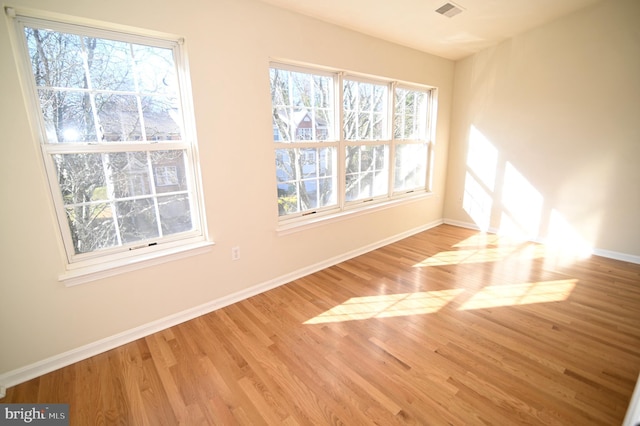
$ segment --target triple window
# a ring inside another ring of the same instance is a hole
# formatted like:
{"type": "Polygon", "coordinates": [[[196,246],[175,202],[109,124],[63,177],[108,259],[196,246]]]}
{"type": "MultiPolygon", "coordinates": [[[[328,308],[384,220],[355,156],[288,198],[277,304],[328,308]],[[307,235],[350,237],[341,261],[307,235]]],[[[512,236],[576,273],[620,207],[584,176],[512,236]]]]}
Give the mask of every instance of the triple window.
{"type": "Polygon", "coordinates": [[[342,73],[303,69],[273,63],[270,70],[273,128],[275,146],[277,187],[279,215],[282,220],[318,213],[329,213],[363,205],[397,198],[413,192],[428,191],[428,167],[432,133],[430,128],[434,88],[348,75],[342,73]]]}

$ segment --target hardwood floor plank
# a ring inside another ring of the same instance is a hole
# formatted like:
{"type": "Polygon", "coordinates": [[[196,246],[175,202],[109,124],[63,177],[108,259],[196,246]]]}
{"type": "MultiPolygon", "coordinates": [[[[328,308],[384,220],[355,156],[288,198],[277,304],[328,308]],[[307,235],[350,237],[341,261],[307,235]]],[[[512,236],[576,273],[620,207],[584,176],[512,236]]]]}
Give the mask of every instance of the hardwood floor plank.
{"type": "Polygon", "coordinates": [[[147,337],[8,389],[3,403],[70,403],[71,425],[116,424],[147,425],[361,425],[370,424],[461,425],[563,425],[570,424],[609,425],[622,423],[640,368],[640,265],[596,257],[578,258],[535,244],[447,225],[442,225],[147,337]]]}

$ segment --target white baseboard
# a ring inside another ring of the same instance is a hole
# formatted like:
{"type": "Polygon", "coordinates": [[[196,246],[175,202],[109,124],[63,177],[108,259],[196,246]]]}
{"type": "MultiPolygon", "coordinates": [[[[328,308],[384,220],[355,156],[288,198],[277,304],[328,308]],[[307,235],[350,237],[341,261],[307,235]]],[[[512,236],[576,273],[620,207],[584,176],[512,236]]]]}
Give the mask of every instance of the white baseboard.
{"type": "MultiPolygon", "coordinates": [[[[469,222],[460,221],[452,219],[446,219],[446,217],[443,221],[444,224],[447,224],[464,228],[471,229],[479,231],[481,230],[479,226],[475,223],[469,222]]],[[[492,233],[494,233],[498,231],[494,229],[490,229],[486,231],[492,233]]]]}
{"type": "Polygon", "coordinates": [[[631,263],[640,264],[640,256],[633,255],[617,252],[607,250],[599,249],[593,249],[593,254],[599,256],[613,259],[627,262],[631,263]]]}
{"type": "Polygon", "coordinates": [[[0,398],[5,396],[4,391],[8,388],[107,351],[211,312],[290,282],[318,271],[400,240],[442,224],[443,220],[438,220],[379,241],[301,269],[209,302],[143,325],[91,343],[0,375],[0,398]]]}
{"type": "MultiPolygon", "coordinates": [[[[640,256],[623,253],[607,250],[595,248],[591,248],[589,251],[591,254],[612,259],[638,264],[640,264],[640,256]]],[[[481,229],[474,223],[465,222],[451,219],[444,219],[443,223],[465,228],[477,230],[481,229]]],[[[499,229],[491,228],[486,231],[492,233],[499,233],[499,229]]],[[[546,242],[541,239],[531,239],[531,241],[543,244],[546,242]]]]}

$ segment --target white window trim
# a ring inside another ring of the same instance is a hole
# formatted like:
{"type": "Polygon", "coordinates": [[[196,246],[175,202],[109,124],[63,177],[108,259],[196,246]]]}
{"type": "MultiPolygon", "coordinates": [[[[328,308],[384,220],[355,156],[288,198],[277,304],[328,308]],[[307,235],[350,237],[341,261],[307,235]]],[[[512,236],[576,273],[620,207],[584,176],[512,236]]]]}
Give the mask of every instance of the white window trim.
{"type": "Polygon", "coordinates": [[[202,241],[185,244],[183,243],[178,246],[157,248],[159,246],[140,248],[142,254],[109,262],[74,264],[68,266],[66,272],[58,276],[58,280],[68,287],[86,283],[132,271],[176,260],[209,252],[215,243],[202,239],[202,241]]]}
{"type": "Polygon", "coordinates": [[[334,112],[336,127],[334,131],[336,138],[328,141],[300,142],[290,142],[274,141],[274,149],[291,148],[306,148],[335,147],[337,151],[338,171],[338,185],[337,204],[284,216],[277,215],[276,233],[282,235],[363,214],[433,197],[433,176],[436,123],[438,99],[438,91],[437,87],[347,71],[283,60],[272,60],[268,66],[286,70],[321,75],[331,75],[334,79],[334,101],[337,108],[334,112]],[[384,139],[374,140],[353,141],[344,139],[343,130],[344,111],[343,100],[343,80],[349,80],[388,86],[386,135],[384,139]],[[345,147],[360,145],[389,145],[389,165],[388,192],[384,195],[352,201],[346,201],[344,168],[345,156],[345,147]],[[428,104],[426,141],[416,140],[395,139],[393,132],[395,96],[395,88],[428,92],[428,104]],[[398,191],[394,191],[395,147],[399,144],[421,144],[426,142],[426,174],[424,187],[398,191]]]}
{"type": "MultiPolygon", "coordinates": [[[[40,107],[36,90],[32,81],[31,68],[23,30],[25,24],[41,26],[46,21],[53,22],[55,30],[76,33],[78,25],[89,29],[84,34],[158,47],[180,45],[173,49],[178,73],[184,132],[183,141],[190,141],[175,144],[169,143],[158,144],[158,150],[170,149],[179,146],[185,149],[192,171],[187,178],[195,199],[191,202],[194,209],[193,220],[197,222],[198,231],[173,239],[167,237],[161,245],[145,244],[118,253],[85,257],[72,263],[67,253],[68,239],[63,226],[59,226],[59,245],[64,256],[65,269],[57,279],[69,287],[178,259],[208,252],[215,243],[209,239],[202,187],[191,87],[187,57],[183,38],[179,36],[93,20],[49,12],[5,7],[5,15],[13,21],[14,30],[9,32],[23,94],[27,104],[28,113],[43,172],[47,177],[49,189],[48,196],[52,207],[58,211],[60,205],[57,195],[56,178],[49,175],[52,169],[44,163],[51,160],[49,152],[66,151],[64,145],[52,147],[48,153],[45,148],[46,133],[39,113],[40,107]]],[[[110,148],[116,148],[118,143],[111,142],[110,148]]],[[[96,151],[100,151],[101,147],[95,146],[96,151]]],[[[58,212],[56,222],[60,221],[58,212]]],[[[122,149],[127,150],[124,143],[122,149]]]]}
{"type": "Polygon", "coordinates": [[[279,222],[276,228],[276,234],[280,236],[310,229],[330,223],[334,223],[375,212],[381,211],[411,203],[417,202],[437,196],[434,192],[419,191],[421,192],[407,193],[403,194],[377,202],[362,201],[351,205],[341,211],[335,208],[314,214],[310,214],[302,217],[298,217],[279,222]]]}

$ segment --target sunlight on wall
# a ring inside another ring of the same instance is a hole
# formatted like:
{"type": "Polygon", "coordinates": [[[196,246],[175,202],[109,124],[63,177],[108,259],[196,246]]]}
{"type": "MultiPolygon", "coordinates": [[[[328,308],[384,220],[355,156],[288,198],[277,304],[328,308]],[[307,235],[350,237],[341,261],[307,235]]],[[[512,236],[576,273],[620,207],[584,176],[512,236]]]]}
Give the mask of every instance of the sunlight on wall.
{"type": "Polygon", "coordinates": [[[383,295],[353,298],[305,322],[304,324],[315,324],[367,319],[425,314],[436,312],[465,290],[463,289],[450,289],[446,290],[383,295]]]}
{"type": "MultiPolygon", "coordinates": [[[[469,136],[463,201],[463,208],[480,230],[485,232],[490,230],[497,233],[501,238],[507,237],[520,242],[533,240],[542,241],[551,248],[564,255],[585,256],[593,253],[593,247],[575,229],[557,209],[545,206],[544,196],[517,168],[514,164],[501,157],[500,153],[496,147],[479,129],[472,125],[469,130],[469,136]]],[[[488,258],[505,254],[503,249],[493,252],[472,255],[461,252],[452,252],[442,253],[423,262],[418,266],[433,265],[440,265],[475,261],[484,255],[488,258]]],[[[465,246],[461,242],[457,247],[465,246]]]]}
{"type": "Polygon", "coordinates": [[[490,227],[491,214],[493,201],[491,197],[486,191],[468,171],[465,180],[465,188],[463,202],[463,207],[479,228],[481,231],[487,231],[490,227]]]}
{"type": "Polygon", "coordinates": [[[573,290],[577,282],[577,279],[562,280],[506,285],[487,286],[475,294],[460,307],[459,310],[467,310],[540,303],[546,303],[566,300],[573,290]]]}
{"type": "Polygon", "coordinates": [[[502,192],[502,204],[504,208],[500,229],[501,232],[505,232],[510,235],[521,235],[528,238],[534,238],[538,236],[540,228],[540,223],[543,205],[543,197],[537,189],[508,161],[506,164],[502,192]]]}
{"type": "Polygon", "coordinates": [[[469,142],[467,157],[467,170],[465,178],[465,184],[463,202],[463,208],[471,217],[481,230],[485,231],[489,229],[490,225],[493,202],[491,194],[494,190],[496,181],[496,173],[498,162],[498,150],[490,143],[486,137],[473,126],[470,127],[469,142]]]}
{"type": "Polygon", "coordinates": [[[471,126],[470,130],[468,151],[467,156],[467,166],[477,178],[478,182],[481,182],[490,191],[495,191],[496,172],[498,164],[498,151],[491,143],[475,126],[471,126]]]}

